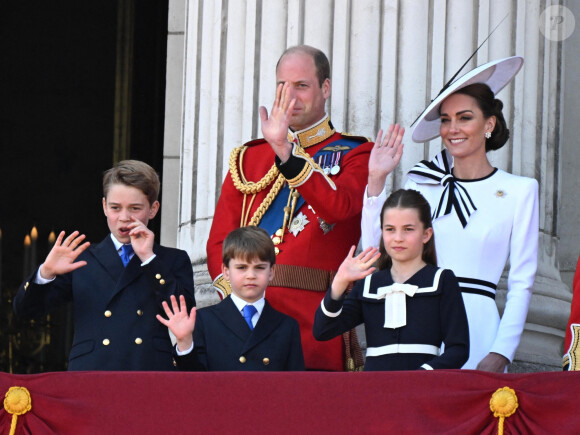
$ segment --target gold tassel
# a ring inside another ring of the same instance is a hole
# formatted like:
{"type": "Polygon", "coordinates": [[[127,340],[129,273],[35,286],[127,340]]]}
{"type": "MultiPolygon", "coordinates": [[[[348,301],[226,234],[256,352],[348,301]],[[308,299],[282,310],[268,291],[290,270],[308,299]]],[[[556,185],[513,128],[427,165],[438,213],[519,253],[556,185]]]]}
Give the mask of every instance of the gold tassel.
{"type": "Polygon", "coordinates": [[[495,417],[499,417],[498,430],[498,435],[503,435],[504,420],[515,413],[518,407],[518,400],[514,390],[506,386],[495,391],[492,396],[490,402],[490,409],[493,413],[495,417]]]}
{"type": "Polygon", "coordinates": [[[31,397],[29,391],[24,387],[13,386],[9,389],[5,396],[4,405],[5,410],[12,415],[11,427],[9,434],[14,435],[16,428],[18,415],[22,415],[31,410],[31,397]]]}
{"type": "Polygon", "coordinates": [[[300,196],[299,191],[298,193],[295,189],[291,189],[292,191],[291,195],[292,199],[291,213],[290,214],[289,223],[291,222],[294,216],[296,204],[298,199],[300,196]]]}

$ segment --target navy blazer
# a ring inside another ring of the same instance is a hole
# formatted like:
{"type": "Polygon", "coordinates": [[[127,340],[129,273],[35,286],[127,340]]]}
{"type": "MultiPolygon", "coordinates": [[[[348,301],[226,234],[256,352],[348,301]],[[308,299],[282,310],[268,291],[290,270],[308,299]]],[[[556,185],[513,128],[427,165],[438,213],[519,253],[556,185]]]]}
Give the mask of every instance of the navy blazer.
{"type": "Polygon", "coordinates": [[[29,318],[42,316],[58,306],[70,301],[74,303],[74,339],[69,358],[68,370],[175,370],[172,357],[173,347],[166,327],[156,319],[156,314],[165,314],[160,303],[171,295],[185,295],[190,305],[195,303],[192,265],[187,253],[182,250],[155,245],[153,250],[156,256],[149,264],[142,266],[136,254],[125,268],[109,234],[100,244],[91,246],[79,256],[77,261],[87,261],[87,265],[67,274],[58,276],[50,283],[42,285],[33,283],[38,269],[20,286],[14,301],[16,315],[29,318]]]}
{"type": "Polygon", "coordinates": [[[178,368],[182,370],[236,371],[297,371],[304,370],[304,361],[298,324],[296,320],[276,310],[266,301],[264,308],[253,331],[250,330],[243,317],[229,296],[218,304],[201,309],[197,313],[193,336],[195,349],[187,355],[175,357],[178,368]]]}

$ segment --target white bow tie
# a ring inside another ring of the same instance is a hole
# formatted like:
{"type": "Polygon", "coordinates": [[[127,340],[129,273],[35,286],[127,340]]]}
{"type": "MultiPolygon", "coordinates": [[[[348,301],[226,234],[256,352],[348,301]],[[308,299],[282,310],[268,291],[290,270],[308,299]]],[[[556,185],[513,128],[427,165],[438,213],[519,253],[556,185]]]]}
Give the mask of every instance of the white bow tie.
{"type": "Polygon", "coordinates": [[[377,290],[377,298],[380,299],[385,298],[385,317],[384,328],[398,328],[406,325],[406,295],[413,297],[417,290],[418,286],[407,284],[395,283],[389,286],[379,287],[377,290]]]}

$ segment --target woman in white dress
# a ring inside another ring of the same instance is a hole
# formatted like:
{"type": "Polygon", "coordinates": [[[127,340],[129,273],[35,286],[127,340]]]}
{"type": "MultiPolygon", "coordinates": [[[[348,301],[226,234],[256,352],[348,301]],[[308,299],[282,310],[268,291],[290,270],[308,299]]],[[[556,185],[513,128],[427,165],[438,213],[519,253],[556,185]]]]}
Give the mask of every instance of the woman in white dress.
{"type": "MultiPolygon", "coordinates": [[[[538,182],[534,179],[513,175],[490,165],[486,152],[501,148],[510,137],[502,111],[503,103],[494,96],[512,79],[522,66],[524,59],[516,56],[482,65],[447,86],[419,117],[412,137],[414,142],[426,142],[440,135],[446,148],[430,162],[422,161],[410,170],[405,188],[419,190],[431,205],[439,266],[453,270],[459,281],[468,319],[470,340],[470,356],[463,368],[483,370],[493,372],[504,372],[513,358],[522,333],[529,305],[537,265],[538,225],[538,182]],[[509,258],[507,302],[501,319],[495,301],[497,285],[509,258]]],[[[394,126],[389,129],[384,137],[379,133],[369,161],[369,175],[362,216],[362,249],[378,245],[381,233],[379,216],[382,205],[388,195],[385,185],[386,177],[398,163],[402,154],[402,137],[404,129],[394,126]]]]}

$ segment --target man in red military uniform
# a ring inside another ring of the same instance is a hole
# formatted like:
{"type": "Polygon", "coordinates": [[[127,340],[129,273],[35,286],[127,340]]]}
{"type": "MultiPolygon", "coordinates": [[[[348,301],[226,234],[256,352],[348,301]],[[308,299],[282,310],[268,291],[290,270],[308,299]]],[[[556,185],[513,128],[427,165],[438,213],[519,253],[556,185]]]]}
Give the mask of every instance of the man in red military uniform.
{"type": "Polygon", "coordinates": [[[208,267],[211,276],[222,297],[229,295],[229,284],[221,277],[222,242],[230,231],[240,226],[257,225],[267,230],[275,243],[277,256],[275,276],[265,296],[274,308],[293,317],[299,322],[306,366],[310,370],[342,370],[347,366],[352,369],[353,361],[345,357],[341,337],[328,342],[316,342],[312,333],[314,314],[332,280],[333,275],[353,244],[358,245],[363,194],[367,179],[369,154],[373,145],[364,138],[343,135],[336,132],[325,111],[325,103],[331,92],[329,61],[321,51],[308,46],[290,47],[279,59],[276,70],[277,91],[270,115],[264,107],[259,108],[264,139],[255,140],[233,150],[230,159],[230,168],[222,187],[207,245],[208,267]]]}
{"type": "Polygon", "coordinates": [[[573,284],[573,297],[571,305],[571,311],[565,336],[564,349],[566,353],[563,358],[563,370],[580,370],[580,258],[579,258],[574,277],[573,284]]]}

